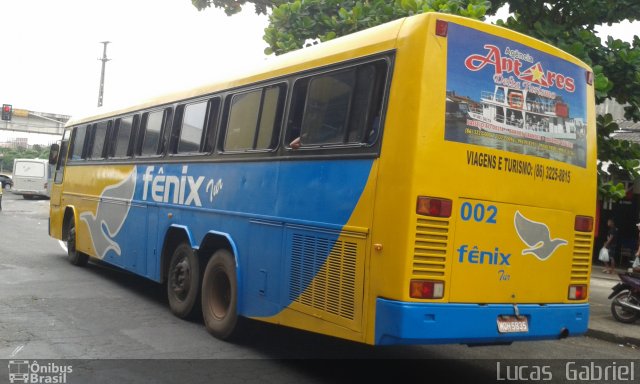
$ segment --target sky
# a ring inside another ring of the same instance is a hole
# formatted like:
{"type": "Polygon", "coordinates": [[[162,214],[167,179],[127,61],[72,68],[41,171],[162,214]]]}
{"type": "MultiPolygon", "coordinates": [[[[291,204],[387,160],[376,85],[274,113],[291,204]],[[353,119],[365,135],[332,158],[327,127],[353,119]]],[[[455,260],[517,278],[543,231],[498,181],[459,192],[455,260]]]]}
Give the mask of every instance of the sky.
{"type": "Polygon", "coordinates": [[[111,41],[107,49],[107,57],[113,59],[106,64],[104,105],[127,103],[222,78],[226,73],[246,67],[265,58],[263,51],[267,44],[262,39],[263,31],[267,24],[267,16],[256,16],[251,6],[241,14],[228,17],[220,9],[209,9],[200,12],[187,0],[0,0],[1,28],[4,33],[4,46],[0,53],[0,103],[12,104],[16,108],[71,115],[96,107],[98,95],[103,46],[100,41],[111,41]]]}
{"type": "MultiPolygon", "coordinates": [[[[240,14],[229,17],[220,9],[196,10],[188,0],[0,0],[1,28],[4,34],[0,59],[0,103],[12,104],[16,108],[45,112],[72,115],[94,108],[97,104],[102,52],[102,41],[109,40],[107,55],[112,60],[107,63],[103,105],[128,103],[219,79],[232,72],[252,66],[266,58],[263,51],[267,44],[261,39],[268,22],[267,16],[256,16],[250,5],[240,14]]],[[[640,31],[640,23],[603,28],[606,33],[630,42],[634,31],[640,31]]],[[[499,15],[507,15],[505,9],[499,15]]]]}

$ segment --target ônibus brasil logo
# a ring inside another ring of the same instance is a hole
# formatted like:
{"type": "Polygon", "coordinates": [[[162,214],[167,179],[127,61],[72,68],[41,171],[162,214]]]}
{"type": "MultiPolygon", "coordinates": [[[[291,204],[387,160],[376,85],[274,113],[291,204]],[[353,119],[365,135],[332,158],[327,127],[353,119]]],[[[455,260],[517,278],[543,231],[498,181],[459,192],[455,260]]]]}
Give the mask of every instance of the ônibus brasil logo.
{"type": "Polygon", "coordinates": [[[40,364],[36,361],[22,360],[9,360],[8,366],[9,374],[9,381],[11,384],[15,383],[44,384],[63,384],[67,382],[67,375],[72,373],[73,369],[71,365],[60,365],[52,362],[48,363],[40,364]]]}

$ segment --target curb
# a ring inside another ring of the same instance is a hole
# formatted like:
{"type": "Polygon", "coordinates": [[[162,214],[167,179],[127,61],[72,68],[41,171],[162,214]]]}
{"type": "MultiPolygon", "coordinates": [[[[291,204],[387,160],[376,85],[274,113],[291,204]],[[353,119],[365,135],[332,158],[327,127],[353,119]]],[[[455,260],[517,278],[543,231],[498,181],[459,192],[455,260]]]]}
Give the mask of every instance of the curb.
{"type": "Polygon", "coordinates": [[[586,336],[610,342],[625,345],[629,344],[640,347],[640,338],[625,336],[617,335],[609,332],[598,330],[592,329],[588,329],[584,336],[586,336]]]}

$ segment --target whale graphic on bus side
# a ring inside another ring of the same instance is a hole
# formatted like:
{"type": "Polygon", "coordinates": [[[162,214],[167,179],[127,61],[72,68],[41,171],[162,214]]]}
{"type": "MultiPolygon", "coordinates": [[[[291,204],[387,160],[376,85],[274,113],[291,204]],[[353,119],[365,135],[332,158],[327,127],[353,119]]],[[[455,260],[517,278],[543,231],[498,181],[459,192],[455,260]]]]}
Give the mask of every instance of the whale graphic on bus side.
{"type": "Polygon", "coordinates": [[[109,250],[113,250],[119,257],[121,254],[121,249],[118,243],[114,239],[120,231],[128,215],[134,195],[136,187],[136,180],[137,170],[135,166],[130,174],[122,181],[117,184],[105,187],[100,196],[100,199],[97,204],[95,216],[92,212],[81,212],[79,218],[87,224],[93,247],[98,258],[103,259],[109,250]],[[119,202],[113,205],[113,201],[119,202]]]}

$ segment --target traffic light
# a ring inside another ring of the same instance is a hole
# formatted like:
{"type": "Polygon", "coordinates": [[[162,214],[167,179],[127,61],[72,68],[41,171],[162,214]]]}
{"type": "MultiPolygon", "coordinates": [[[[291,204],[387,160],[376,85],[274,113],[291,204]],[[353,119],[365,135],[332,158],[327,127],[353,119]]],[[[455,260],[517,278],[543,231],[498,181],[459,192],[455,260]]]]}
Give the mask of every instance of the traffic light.
{"type": "Polygon", "coordinates": [[[12,117],[12,105],[8,104],[3,104],[2,107],[2,120],[5,121],[10,121],[12,117]]]}

